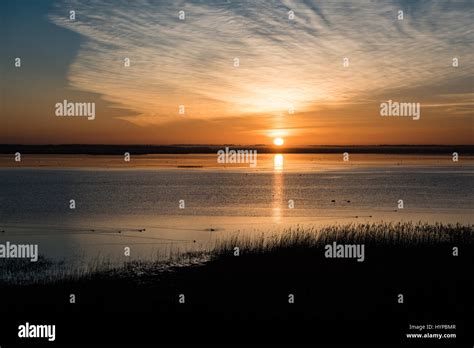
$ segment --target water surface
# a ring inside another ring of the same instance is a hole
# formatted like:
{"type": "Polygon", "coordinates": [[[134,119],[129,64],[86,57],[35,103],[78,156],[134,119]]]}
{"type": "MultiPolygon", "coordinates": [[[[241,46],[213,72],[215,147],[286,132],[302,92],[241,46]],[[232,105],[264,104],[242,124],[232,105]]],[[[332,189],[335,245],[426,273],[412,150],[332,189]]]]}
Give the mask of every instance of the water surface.
{"type": "Polygon", "coordinates": [[[451,161],[449,156],[371,155],[354,156],[347,164],[339,155],[261,155],[256,169],[244,165],[225,167],[215,165],[215,155],[201,155],[177,156],[163,155],[145,156],[138,161],[142,165],[127,166],[116,157],[83,156],[82,162],[73,156],[38,156],[34,161],[45,164],[39,168],[24,162],[15,167],[3,156],[0,174],[0,242],[38,243],[41,253],[49,257],[71,260],[90,260],[98,257],[124,261],[124,246],[131,247],[131,258],[151,258],[159,254],[165,257],[171,251],[207,248],[220,239],[236,233],[256,235],[281,232],[286,228],[297,225],[305,227],[364,222],[411,221],[455,223],[473,223],[473,167],[471,159],[456,163],[451,161]],[[75,199],[76,209],[70,209],[70,199],[75,199]],[[403,200],[403,209],[398,208],[398,200],[403,200]],[[181,199],[186,206],[180,210],[181,199]],[[73,161],[77,166],[64,165],[73,161]]]}

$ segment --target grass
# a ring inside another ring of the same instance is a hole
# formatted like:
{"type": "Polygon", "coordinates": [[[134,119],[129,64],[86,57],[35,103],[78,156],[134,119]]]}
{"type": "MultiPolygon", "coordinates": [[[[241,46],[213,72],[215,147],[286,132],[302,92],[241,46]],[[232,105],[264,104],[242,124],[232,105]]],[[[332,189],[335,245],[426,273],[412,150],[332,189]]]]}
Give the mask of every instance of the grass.
{"type": "Polygon", "coordinates": [[[85,267],[78,268],[68,264],[64,261],[53,261],[42,256],[34,263],[24,259],[0,259],[0,284],[44,284],[102,279],[124,279],[133,280],[143,278],[158,277],[164,272],[175,271],[180,268],[212,263],[227,262],[234,257],[234,248],[239,247],[240,259],[260,255],[268,258],[291,257],[280,261],[290,263],[308,256],[321,256],[323,247],[335,241],[339,244],[363,244],[375,253],[388,247],[408,248],[450,245],[461,245],[472,244],[474,237],[473,226],[458,224],[441,224],[409,223],[361,224],[354,224],[330,226],[319,229],[296,226],[277,234],[261,234],[257,236],[235,235],[227,239],[217,241],[213,248],[201,251],[171,253],[168,260],[142,261],[138,260],[128,261],[119,266],[106,259],[91,260],[85,267]]]}
{"type": "Polygon", "coordinates": [[[114,333],[114,339],[119,342],[127,337],[127,332],[137,332],[153,340],[157,327],[163,342],[195,342],[212,328],[211,337],[220,342],[228,337],[250,340],[257,336],[266,342],[293,341],[297,335],[299,341],[312,340],[316,331],[319,339],[333,342],[374,341],[401,342],[409,324],[457,324],[458,342],[470,342],[465,326],[472,319],[474,282],[472,275],[474,260],[474,233],[472,225],[450,224],[397,223],[393,224],[362,224],[310,229],[297,226],[278,234],[264,234],[254,237],[238,235],[217,242],[213,248],[199,252],[177,252],[167,261],[130,261],[119,267],[95,261],[80,273],[68,273],[66,264],[59,265],[44,259],[33,265],[5,259],[0,265],[0,271],[10,275],[1,285],[0,308],[11,316],[57,321],[58,315],[72,327],[80,327],[88,323],[87,332],[101,334],[105,324],[114,333]],[[365,261],[359,263],[354,259],[330,259],[324,257],[324,246],[335,241],[339,244],[365,244],[365,261]],[[261,333],[261,324],[272,322],[272,336],[261,333]],[[71,292],[77,296],[77,303],[72,305],[67,301],[71,292]],[[186,304],[180,304],[177,297],[185,293],[186,304]],[[295,304],[288,304],[288,294],[295,295],[295,304]],[[177,325],[184,334],[177,336],[172,333],[177,325]],[[13,274],[22,274],[21,281],[12,281],[13,274]],[[404,295],[404,304],[397,303],[399,293],[404,295]],[[459,247],[459,256],[453,256],[453,247],[459,247]],[[240,256],[233,256],[236,245],[240,250],[240,256]]]}
{"type": "Polygon", "coordinates": [[[263,234],[258,238],[235,236],[230,239],[219,242],[212,254],[213,258],[231,254],[236,245],[247,254],[266,254],[286,250],[318,248],[335,241],[338,243],[376,245],[381,246],[402,246],[435,245],[442,243],[456,243],[465,244],[473,241],[474,237],[473,226],[458,224],[433,224],[404,222],[406,223],[364,224],[354,224],[331,226],[320,229],[313,228],[305,229],[299,226],[285,231],[281,234],[268,236],[263,234]]]}

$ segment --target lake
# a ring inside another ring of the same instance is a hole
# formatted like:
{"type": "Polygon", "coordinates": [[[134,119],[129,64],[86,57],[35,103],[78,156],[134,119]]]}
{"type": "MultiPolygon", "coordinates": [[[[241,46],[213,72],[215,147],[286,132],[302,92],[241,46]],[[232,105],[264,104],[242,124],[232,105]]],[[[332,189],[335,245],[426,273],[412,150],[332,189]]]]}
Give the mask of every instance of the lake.
{"type": "Polygon", "coordinates": [[[353,155],[349,162],[344,162],[341,155],[297,154],[259,154],[257,168],[252,168],[244,164],[223,166],[216,163],[216,155],[152,155],[133,157],[131,163],[124,163],[120,156],[28,156],[18,165],[12,163],[10,157],[2,156],[0,162],[0,242],[38,244],[40,254],[57,259],[65,259],[71,262],[86,262],[104,258],[114,262],[124,261],[124,247],[131,247],[130,259],[166,258],[174,251],[199,250],[212,247],[217,239],[224,239],[236,233],[250,235],[280,233],[289,227],[298,225],[304,227],[351,223],[416,221],[473,224],[473,158],[463,158],[458,162],[453,162],[450,156],[376,155],[353,155]],[[75,201],[75,209],[70,209],[71,200],[75,201]],[[403,208],[399,208],[399,200],[403,200],[403,208]]]}

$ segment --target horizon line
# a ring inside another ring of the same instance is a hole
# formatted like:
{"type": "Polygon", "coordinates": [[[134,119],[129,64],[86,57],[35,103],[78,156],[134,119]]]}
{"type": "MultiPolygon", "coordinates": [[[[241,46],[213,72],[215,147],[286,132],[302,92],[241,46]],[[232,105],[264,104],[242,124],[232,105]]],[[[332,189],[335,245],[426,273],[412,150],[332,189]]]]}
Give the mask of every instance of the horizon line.
{"type": "Polygon", "coordinates": [[[145,146],[168,147],[203,147],[207,146],[211,147],[222,146],[254,146],[274,148],[291,148],[324,147],[435,147],[470,146],[474,146],[474,144],[339,144],[329,145],[319,144],[283,146],[278,147],[272,144],[236,144],[232,143],[226,144],[113,144],[95,143],[91,144],[85,143],[57,144],[35,144],[13,143],[7,143],[5,144],[0,144],[0,146],[26,146],[30,147],[35,146],[102,146],[145,146]]]}

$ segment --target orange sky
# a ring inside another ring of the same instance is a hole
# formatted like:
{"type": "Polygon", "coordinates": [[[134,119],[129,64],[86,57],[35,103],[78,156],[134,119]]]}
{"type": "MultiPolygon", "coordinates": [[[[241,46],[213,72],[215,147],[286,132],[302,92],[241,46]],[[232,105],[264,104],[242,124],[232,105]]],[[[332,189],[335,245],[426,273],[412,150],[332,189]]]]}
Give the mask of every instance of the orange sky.
{"type": "Polygon", "coordinates": [[[29,13],[20,7],[1,9],[10,15],[1,44],[9,56],[2,63],[1,143],[48,144],[80,143],[103,144],[271,144],[274,137],[284,137],[286,145],[383,144],[473,144],[473,88],[472,43],[468,40],[473,24],[463,6],[453,5],[450,11],[427,4],[413,5],[403,21],[397,20],[398,4],[389,2],[385,4],[362,3],[351,9],[328,3],[316,8],[297,2],[291,8],[297,16],[290,21],[287,16],[288,6],[278,0],[246,6],[185,4],[186,20],[177,19],[172,5],[149,4],[150,8],[121,5],[113,9],[101,4],[85,7],[77,3],[81,16],[72,22],[61,10],[62,2],[50,7],[39,5],[29,13]],[[380,117],[380,104],[388,100],[421,103],[421,116],[418,121],[408,117],[380,117]],[[92,122],[83,117],[55,117],[55,103],[64,101],[96,103],[96,117],[92,122]],[[22,56],[22,67],[14,67],[14,57],[22,56]],[[458,57],[459,65],[453,68],[452,57],[458,57]],[[125,66],[124,57],[130,57],[130,66],[125,66]],[[186,109],[184,115],[179,113],[180,104],[186,109]],[[435,24],[431,18],[442,18],[435,24]]]}

